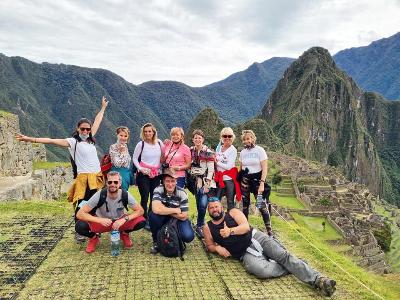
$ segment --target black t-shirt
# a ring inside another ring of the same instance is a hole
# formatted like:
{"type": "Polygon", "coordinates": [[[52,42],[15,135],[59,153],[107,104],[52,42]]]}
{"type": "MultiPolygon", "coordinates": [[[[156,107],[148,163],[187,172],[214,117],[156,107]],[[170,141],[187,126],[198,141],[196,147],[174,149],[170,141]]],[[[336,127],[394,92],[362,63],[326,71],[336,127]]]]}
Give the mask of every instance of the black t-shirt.
{"type": "Polygon", "coordinates": [[[209,228],[214,241],[218,244],[227,249],[234,258],[239,259],[245,254],[246,250],[251,244],[252,232],[251,227],[249,232],[241,235],[232,235],[224,239],[220,234],[220,229],[224,228],[224,222],[226,222],[227,226],[230,228],[238,226],[237,222],[233,218],[229,213],[225,213],[224,221],[219,224],[213,224],[211,220],[207,222],[209,228]]]}

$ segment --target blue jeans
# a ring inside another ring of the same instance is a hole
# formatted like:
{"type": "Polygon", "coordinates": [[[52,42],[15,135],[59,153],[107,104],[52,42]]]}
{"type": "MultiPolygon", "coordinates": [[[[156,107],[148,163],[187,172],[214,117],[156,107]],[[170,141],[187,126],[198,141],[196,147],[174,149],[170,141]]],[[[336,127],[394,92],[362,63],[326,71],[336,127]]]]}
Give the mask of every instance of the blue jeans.
{"type": "Polygon", "coordinates": [[[201,227],[204,225],[204,221],[207,207],[208,202],[208,198],[207,194],[204,193],[203,186],[198,192],[196,195],[197,213],[198,211],[197,222],[197,227],[201,227]]]}
{"type": "MultiPolygon", "coordinates": [[[[149,218],[150,228],[152,233],[152,237],[154,242],[156,241],[157,233],[165,223],[167,223],[172,217],[168,215],[159,215],[152,212],[149,212],[149,218]]],[[[188,218],[184,221],[178,220],[178,229],[183,242],[187,243],[191,242],[194,238],[194,232],[190,222],[188,218]]]]}
{"type": "Polygon", "coordinates": [[[185,177],[178,177],[177,180],[177,186],[183,188],[185,187],[185,177]]]}

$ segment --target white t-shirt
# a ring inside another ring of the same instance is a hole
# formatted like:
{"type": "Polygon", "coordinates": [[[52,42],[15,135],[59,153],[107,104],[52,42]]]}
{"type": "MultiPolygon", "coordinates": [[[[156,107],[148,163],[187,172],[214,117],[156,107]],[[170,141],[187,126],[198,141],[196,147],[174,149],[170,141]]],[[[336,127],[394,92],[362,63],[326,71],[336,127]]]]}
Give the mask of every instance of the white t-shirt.
{"type": "Polygon", "coordinates": [[[240,152],[240,156],[239,159],[242,164],[242,171],[246,168],[250,169],[249,170],[249,174],[253,174],[262,171],[261,162],[267,159],[268,159],[268,157],[264,149],[257,145],[253,148],[249,149],[244,149],[240,152]]]}
{"type": "MultiPolygon", "coordinates": [[[[141,157],[141,161],[149,165],[154,166],[158,166],[160,163],[161,153],[161,148],[165,147],[161,140],[157,140],[155,144],[152,144],[145,142],[144,143],[143,149],[141,157]]],[[[133,155],[133,161],[136,167],[140,170],[141,168],[139,165],[138,159],[142,148],[142,141],[140,141],[136,146],[133,155]]]]}
{"type": "MultiPolygon", "coordinates": [[[[84,173],[97,173],[101,171],[100,162],[97,155],[97,151],[95,145],[84,141],[77,143],[75,157],[75,162],[77,166],[77,174],[84,173]]],[[[73,159],[74,155],[75,146],[76,142],[77,142],[75,138],[66,138],[70,146],[68,149],[73,159]]]]}
{"type": "MultiPolygon", "coordinates": [[[[216,153],[217,167],[217,171],[222,171],[222,172],[233,168],[234,166],[235,168],[235,163],[237,155],[237,149],[232,145],[222,153],[222,147],[220,147],[216,153]]],[[[224,174],[223,179],[224,180],[232,180],[232,178],[224,174]]]]}

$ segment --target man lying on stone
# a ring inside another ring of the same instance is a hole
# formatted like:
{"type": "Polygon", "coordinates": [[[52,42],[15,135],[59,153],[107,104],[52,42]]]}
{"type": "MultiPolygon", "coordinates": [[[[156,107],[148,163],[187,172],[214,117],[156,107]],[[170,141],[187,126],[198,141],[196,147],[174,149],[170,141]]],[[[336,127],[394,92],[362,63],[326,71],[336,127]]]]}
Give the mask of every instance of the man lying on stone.
{"type": "Polygon", "coordinates": [[[149,220],[153,241],[153,245],[150,251],[153,255],[159,252],[156,241],[158,232],[164,224],[168,222],[172,218],[178,219],[177,223],[180,236],[183,242],[188,243],[194,239],[194,232],[188,217],[188,197],[184,189],[177,186],[177,174],[167,168],[163,173],[162,184],[155,189],[154,192],[151,206],[152,210],[149,214],[149,220]]]}
{"type": "Polygon", "coordinates": [[[144,210],[135,200],[133,196],[128,192],[120,189],[121,183],[121,178],[119,173],[115,171],[110,171],[107,175],[107,187],[93,195],[79,210],[77,214],[78,221],[76,222],[75,229],[77,233],[90,238],[86,250],[87,254],[95,251],[96,247],[99,242],[99,233],[108,232],[115,230],[119,230],[121,239],[126,249],[132,247],[132,242],[129,236],[129,232],[138,230],[144,227],[146,222],[143,216],[144,210]],[[134,211],[128,214],[128,207],[134,211]]]}
{"type": "Polygon", "coordinates": [[[299,279],[315,288],[320,289],[327,296],[331,296],[334,292],[336,283],[334,280],[324,277],[301,260],[291,254],[274,238],[251,227],[248,222],[244,214],[239,210],[234,208],[225,214],[223,207],[217,198],[209,198],[208,210],[211,220],[206,223],[204,227],[204,235],[207,248],[210,252],[215,252],[224,257],[232,257],[241,261],[246,271],[262,279],[277,277],[291,273],[299,279]]]}

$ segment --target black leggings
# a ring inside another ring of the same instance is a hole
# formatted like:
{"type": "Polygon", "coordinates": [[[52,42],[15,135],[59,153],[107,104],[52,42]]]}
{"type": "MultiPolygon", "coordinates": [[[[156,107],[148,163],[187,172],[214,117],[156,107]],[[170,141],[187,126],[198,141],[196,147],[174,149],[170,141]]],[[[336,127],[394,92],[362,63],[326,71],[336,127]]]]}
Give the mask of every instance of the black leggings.
{"type": "Polygon", "coordinates": [[[86,201],[90,199],[97,191],[96,189],[91,190],[90,191],[88,187],[87,188],[85,194],[84,199],[79,199],[77,202],[75,210],[75,223],[78,219],[77,220],[76,215],[80,208],[79,209],[79,205],[82,201],[86,200],[86,201]]]}
{"type": "Polygon", "coordinates": [[[221,188],[219,187],[217,195],[220,200],[224,195],[225,195],[227,199],[227,209],[228,211],[235,207],[234,196],[235,198],[235,185],[233,180],[224,180],[225,188],[221,188]]]}
{"type": "Polygon", "coordinates": [[[136,181],[139,191],[141,197],[141,201],[140,203],[143,209],[144,209],[144,213],[143,217],[147,219],[148,214],[151,210],[151,203],[153,196],[153,192],[155,188],[159,185],[160,185],[160,180],[159,176],[152,178],[140,172],[138,172],[137,175],[136,181]],[[148,208],[148,200],[150,194],[150,204],[148,208]]]}
{"type": "MultiPolygon", "coordinates": [[[[260,187],[261,172],[255,174],[251,174],[242,177],[240,182],[241,188],[242,197],[243,205],[243,214],[248,218],[250,202],[250,194],[252,193],[256,199],[257,198],[259,185],[260,187]]],[[[264,191],[262,192],[263,200],[260,210],[265,225],[268,230],[271,226],[270,217],[270,203],[269,198],[271,190],[270,186],[266,183],[264,183],[264,191]]]]}

